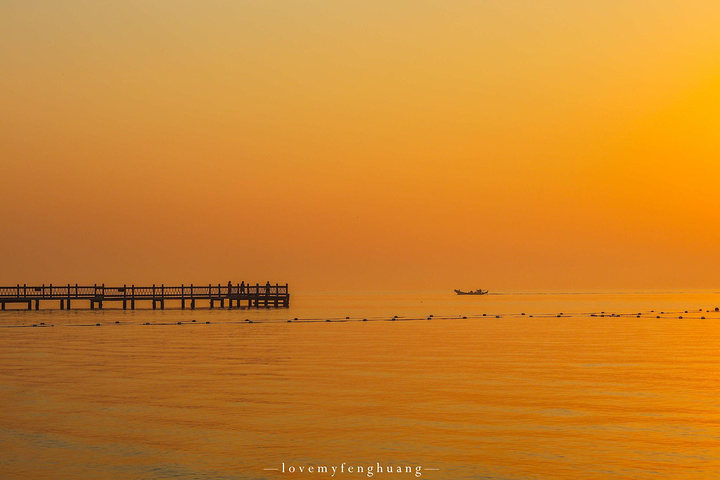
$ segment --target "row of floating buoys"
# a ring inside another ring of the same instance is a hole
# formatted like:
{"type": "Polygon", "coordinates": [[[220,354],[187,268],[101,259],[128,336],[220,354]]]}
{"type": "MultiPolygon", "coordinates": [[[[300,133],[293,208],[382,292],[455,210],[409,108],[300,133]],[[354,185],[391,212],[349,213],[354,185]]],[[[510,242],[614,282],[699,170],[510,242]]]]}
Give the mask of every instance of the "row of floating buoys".
{"type": "MultiPolygon", "coordinates": [[[[591,317],[604,317],[619,318],[623,316],[634,316],[639,319],[644,315],[643,312],[619,314],[602,311],[601,313],[580,314],[583,315],[588,315],[591,317]]],[[[674,312],[664,311],[659,311],[660,315],[655,315],[655,319],[660,319],[662,315],[672,314],[674,312]]],[[[43,321],[38,324],[32,324],[31,327],[48,326],[56,326],[54,325],[46,325],[43,321]]],[[[184,323],[198,323],[195,318],[189,322],[178,321],[176,325],[181,325],[184,323]]],[[[523,312],[518,315],[534,318],[534,315],[523,312]]],[[[558,318],[569,318],[562,312],[555,315],[558,318]]],[[[67,325],[70,326],[101,326],[101,323],[86,325],[67,325]]],[[[342,322],[343,321],[352,320],[350,316],[345,316],[343,320],[335,319],[342,322]]],[[[288,324],[293,321],[300,321],[299,317],[294,317],[293,320],[287,320],[288,324]]],[[[399,319],[399,316],[395,315],[389,321],[395,321],[399,319]]],[[[432,313],[425,319],[431,320],[435,317],[432,313]]],[[[256,323],[252,320],[246,318],[245,323],[256,323]]],[[[679,313],[689,314],[690,310],[684,310],[679,313]]],[[[684,315],[678,315],[677,319],[685,319],[684,315]]],[[[720,312],[720,307],[715,307],[714,312],[720,312]]],[[[468,319],[468,315],[458,316],[463,319],[468,319]]],[[[493,316],[483,312],[482,317],[493,316]]],[[[363,323],[370,320],[367,318],[362,318],[363,323]]],[[[151,325],[151,322],[145,322],[141,325],[151,325]]],[[[494,315],[494,318],[502,318],[501,315],[494,315]]],[[[333,319],[326,319],[325,322],[333,322],[333,319]]],[[[650,313],[656,313],[655,310],[650,310],[650,313]]],[[[115,321],[114,324],[120,324],[120,321],[115,321]]],[[[699,318],[705,320],[705,315],[699,318]]],[[[703,312],[702,307],[697,311],[703,312]]],[[[210,321],[206,321],[205,324],[210,324],[210,321]]],[[[156,325],[164,325],[162,322],[156,325]]],[[[407,318],[408,321],[414,318],[407,318]]],[[[708,309],[706,312],[713,311],[708,309]]],[[[511,316],[519,314],[511,314],[511,316]]],[[[419,320],[419,317],[414,320],[419,320]]]]}

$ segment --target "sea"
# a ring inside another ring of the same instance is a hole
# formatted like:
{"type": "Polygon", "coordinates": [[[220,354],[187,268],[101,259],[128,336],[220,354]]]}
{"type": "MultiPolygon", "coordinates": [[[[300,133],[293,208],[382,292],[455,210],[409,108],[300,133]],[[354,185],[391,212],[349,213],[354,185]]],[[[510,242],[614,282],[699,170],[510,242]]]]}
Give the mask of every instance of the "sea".
{"type": "Polygon", "coordinates": [[[79,300],[70,312],[46,301],[39,311],[16,309],[0,312],[0,479],[184,479],[191,480],[458,479],[519,480],[594,479],[720,479],[720,292],[696,291],[497,293],[481,296],[458,296],[448,292],[293,294],[289,309],[182,309],[168,301],[165,311],[141,304],[133,312],[111,304],[102,310],[91,310],[79,300]]]}

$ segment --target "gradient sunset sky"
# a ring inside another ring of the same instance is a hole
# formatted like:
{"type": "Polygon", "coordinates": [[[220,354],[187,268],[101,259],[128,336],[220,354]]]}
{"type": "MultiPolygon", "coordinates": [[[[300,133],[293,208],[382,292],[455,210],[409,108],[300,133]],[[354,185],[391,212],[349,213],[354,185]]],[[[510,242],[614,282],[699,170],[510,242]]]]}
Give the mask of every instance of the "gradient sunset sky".
{"type": "Polygon", "coordinates": [[[483,287],[495,291],[715,288],[720,277],[720,2],[651,0],[323,1],[54,1],[0,0],[0,283],[198,283],[236,281],[289,282],[295,291],[436,290],[483,287]]]}

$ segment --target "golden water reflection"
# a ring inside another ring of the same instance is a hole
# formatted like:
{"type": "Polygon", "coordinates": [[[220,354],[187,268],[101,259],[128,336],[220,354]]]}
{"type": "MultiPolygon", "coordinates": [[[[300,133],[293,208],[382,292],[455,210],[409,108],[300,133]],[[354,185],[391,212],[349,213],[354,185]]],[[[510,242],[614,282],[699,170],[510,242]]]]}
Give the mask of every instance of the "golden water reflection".
{"type": "MultiPolygon", "coordinates": [[[[204,312],[196,312],[198,323],[178,325],[106,324],[96,327],[3,328],[0,353],[0,470],[3,478],[82,478],[105,479],[158,478],[288,478],[290,474],[262,470],[282,465],[395,464],[439,468],[421,473],[425,479],[487,478],[496,479],[712,478],[720,473],[720,346],[719,313],[710,312],[680,321],[675,317],[519,316],[396,321],[289,323],[204,323],[204,312]]],[[[416,478],[409,474],[375,474],[375,478],[416,478]]]]}

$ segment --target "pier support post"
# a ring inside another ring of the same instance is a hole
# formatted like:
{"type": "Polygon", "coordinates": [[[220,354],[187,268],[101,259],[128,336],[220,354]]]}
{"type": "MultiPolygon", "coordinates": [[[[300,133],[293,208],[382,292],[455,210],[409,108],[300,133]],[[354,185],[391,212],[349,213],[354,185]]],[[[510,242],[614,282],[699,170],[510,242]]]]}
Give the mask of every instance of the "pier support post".
{"type": "Polygon", "coordinates": [[[162,310],[164,310],[164,302],[165,302],[164,298],[160,300],[161,311],[162,310]]]}
{"type": "Polygon", "coordinates": [[[32,301],[30,300],[28,300],[28,310],[32,310],[32,301]]]}
{"type": "Polygon", "coordinates": [[[64,310],[65,303],[64,299],[60,299],[60,309],[63,310],[64,310]]]}
{"type": "Polygon", "coordinates": [[[156,305],[156,301],[154,298],[152,301],[152,308],[154,311],[157,307],[156,305]]]}
{"type": "Polygon", "coordinates": [[[35,310],[39,310],[40,308],[40,306],[39,299],[36,299],[35,302],[35,310]]]}
{"type": "Polygon", "coordinates": [[[126,310],[127,308],[127,301],[125,300],[123,300],[123,310],[126,310]]]}
{"type": "Polygon", "coordinates": [[[135,308],[135,301],[133,298],[131,301],[131,310],[134,310],[135,308]]]}
{"type": "Polygon", "coordinates": [[[72,309],[71,308],[71,301],[69,297],[66,300],[67,311],[68,310],[72,309]]]}
{"type": "Polygon", "coordinates": [[[95,302],[92,300],[90,300],[90,309],[93,310],[94,310],[95,306],[95,302]]]}
{"type": "Polygon", "coordinates": [[[232,309],[233,308],[232,291],[232,284],[229,280],[227,290],[228,308],[228,309],[232,309]]]}
{"type": "Polygon", "coordinates": [[[210,308],[213,309],[214,309],[214,300],[212,299],[210,299],[210,308]]]}
{"type": "Polygon", "coordinates": [[[185,299],[183,299],[185,298],[181,299],[181,309],[185,310],[185,299]]]}
{"type": "Polygon", "coordinates": [[[193,311],[195,308],[195,299],[193,298],[191,298],[191,307],[190,307],[193,311]]]}

